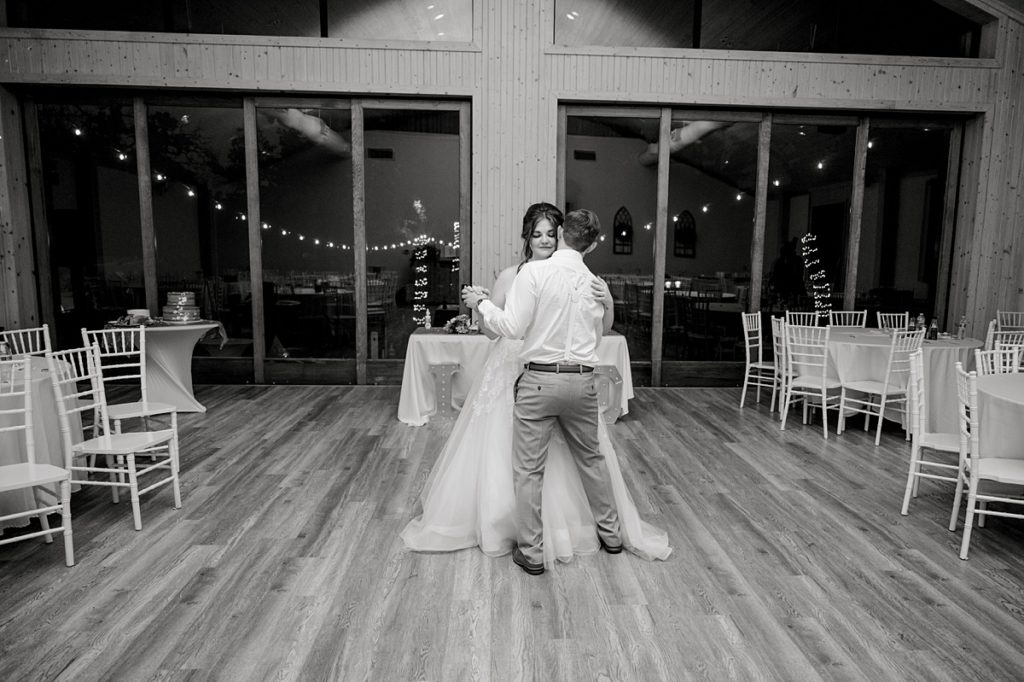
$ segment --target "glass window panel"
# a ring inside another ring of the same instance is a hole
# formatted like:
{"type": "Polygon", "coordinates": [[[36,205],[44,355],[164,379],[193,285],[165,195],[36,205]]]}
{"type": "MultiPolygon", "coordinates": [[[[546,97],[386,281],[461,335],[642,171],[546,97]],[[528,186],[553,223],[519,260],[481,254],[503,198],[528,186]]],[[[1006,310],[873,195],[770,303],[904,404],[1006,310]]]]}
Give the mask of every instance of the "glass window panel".
{"type": "Polygon", "coordinates": [[[825,3],[818,0],[768,0],[758,3],[721,0],[555,0],[555,44],[575,46],[686,48],[766,51],[956,57],[994,56],[979,53],[982,26],[996,19],[964,2],[957,7],[953,3],[928,0],[908,0],[896,3],[879,0],[845,0],[825,3]]]}
{"type": "Polygon", "coordinates": [[[90,30],[142,31],[149,32],[161,31],[165,29],[164,13],[161,2],[138,2],[134,0],[112,0],[101,2],[81,2],[77,0],[7,0],[7,24],[12,27],[90,30]]]}
{"type": "Polygon", "coordinates": [[[146,308],[143,278],[142,251],[132,103],[111,98],[101,102],[40,104],[38,115],[51,260],[51,275],[57,321],[55,348],[81,345],[80,328],[100,329],[104,323],[125,315],[128,308],[146,308]]]}
{"type": "Polygon", "coordinates": [[[139,2],[135,0],[110,0],[88,3],[77,0],[7,0],[8,26],[19,27],[89,30],[108,30],[215,34],[321,37],[319,0],[291,0],[287,3],[276,0],[219,0],[215,2],[139,2]]]}
{"type": "Polygon", "coordinates": [[[846,254],[849,235],[849,218],[856,127],[848,125],[777,123],[772,127],[765,246],[766,259],[778,253],[768,271],[766,283],[769,288],[764,303],[770,310],[824,310],[829,306],[841,309],[846,272],[846,254]]]}
{"type": "Polygon", "coordinates": [[[214,2],[197,2],[173,3],[169,11],[170,23],[166,30],[187,33],[311,37],[321,37],[319,0],[290,0],[284,3],[277,0],[218,0],[214,2]]]}
{"type": "Polygon", "coordinates": [[[366,109],[365,114],[365,181],[366,203],[368,358],[404,358],[409,334],[423,321],[425,313],[414,306],[425,306],[436,326],[459,313],[461,264],[458,247],[460,234],[460,154],[459,113],[455,111],[366,109]]]}
{"type": "Polygon", "coordinates": [[[572,46],[693,48],[694,0],[555,0],[555,44],[572,46]]]}
{"type": "Polygon", "coordinates": [[[569,116],[567,122],[565,173],[565,211],[585,207],[596,212],[601,223],[602,235],[598,248],[585,257],[589,268],[608,282],[616,304],[614,329],[627,337],[631,360],[650,360],[653,300],[654,242],[657,201],[657,173],[656,150],[652,164],[649,152],[653,144],[655,149],[660,121],[652,118],[569,116]],[[617,237],[620,247],[613,247],[617,237]]]}
{"type": "Polygon", "coordinates": [[[267,107],[258,109],[259,161],[264,304],[267,357],[355,358],[355,318],[351,137],[351,114],[347,108],[323,108],[267,107]]]}
{"type": "Polygon", "coordinates": [[[397,40],[471,42],[473,21],[472,10],[473,0],[446,0],[442,2],[412,2],[404,0],[327,0],[327,35],[332,38],[340,38],[360,40],[397,40]]]}
{"type": "Polygon", "coordinates": [[[951,122],[908,123],[903,121],[872,118],[866,169],[864,202],[857,283],[858,297],[869,310],[869,319],[876,317],[872,311],[921,313],[930,319],[935,308],[935,294],[940,254],[951,122]]]}
{"type": "Polygon", "coordinates": [[[196,356],[252,356],[251,287],[249,273],[247,225],[239,216],[245,212],[246,196],[242,110],[240,101],[232,105],[216,106],[198,103],[185,105],[150,104],[147,117],[150,148],[159,309],[150,313],[168,316],[167,292],[194,292],[200,318],[222,322],[231,343],[220,346],[221,337],[213,332],[195,346],[196,356]]]}
{"type": "Polygon", "coordinates": [[[666,250],[663,355],[664,359],[707,360],[742,360],[740,312],[746,310],[750,280],[750,248],[752,236],[759,125],[755,122],[707,121],[681,112],[673,116],[670,150],[671,157],[668,204],[668,226],[666,250]]]}

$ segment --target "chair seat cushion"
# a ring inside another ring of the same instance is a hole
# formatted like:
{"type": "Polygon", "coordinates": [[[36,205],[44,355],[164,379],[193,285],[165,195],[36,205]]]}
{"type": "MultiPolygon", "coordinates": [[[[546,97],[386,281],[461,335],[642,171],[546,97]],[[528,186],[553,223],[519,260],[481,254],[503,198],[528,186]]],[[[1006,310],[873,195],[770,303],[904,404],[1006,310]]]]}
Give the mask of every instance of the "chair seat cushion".
{"type": "Polygon", "coordinates": [[[925,448],[947,452],[959,452],[960,444],[960,438],[958,434],[954,433],[923,433],[919,439],[920,446],[925,448]]]}
{"type": "Polygon", "coordinates": [[[112,404],[108,404],[108,415],[111,420],[118,420],[170,414],[176,411],[176,407],[171,404],[153,401],[136,401],[136,402],[112,404]]]}
{"type": "Polygon", "coordinates": [[[971,466],[972,472],[981,479],[990,480],[1005,483],[1024,485],[1024,459],[1004,458],[982,458],[972,458],[971,466]]]}
{"type": "Polygon", "coordinates": [[[858,381],[853,381],[842,383],[843,387],[849,390],[853,390],[880,395],[884,390],[888,396],[897,396],[905,394],[905,387],[888,386],[888,390],[883,382],[871,380],[862,380],[858,381]]]}
{"type": "Polygon", "coordinates": [[[753,362],[748,365],[748,368],[754,368],[761,369],[767,371],[774,371],[775,367],[773,362],[753,362]]]}
{"type": "Polygon", "coordinates": [[[65,469],[48,464],[22,462],[8,465],[0,466],[0,491],[5,491],[21,489],[36,485],[43,485],[58,482],[69,478],[69,472],[65,469]]]}
{"type": "MultiPolygon", "coordinates": [[[[793,387],[804,389],[816,389],[821,387],[822,383],[821,378],[800,375],[791,377],[790,382],[793,387]]],[[[839,388],[842,384],[836,379],[826,377],[824,383],[826,389],[839,388]]]]}
{"type": "Polygon", "coordinates": [[[136,432],[104,435],[86,440],[73,446],[73,450],[77,454],[93,453],[98,454],[126,454],[137,453],[170,442],[174,437],[174,431],[170,429],[156,431],[144,432],[136,432]]]}

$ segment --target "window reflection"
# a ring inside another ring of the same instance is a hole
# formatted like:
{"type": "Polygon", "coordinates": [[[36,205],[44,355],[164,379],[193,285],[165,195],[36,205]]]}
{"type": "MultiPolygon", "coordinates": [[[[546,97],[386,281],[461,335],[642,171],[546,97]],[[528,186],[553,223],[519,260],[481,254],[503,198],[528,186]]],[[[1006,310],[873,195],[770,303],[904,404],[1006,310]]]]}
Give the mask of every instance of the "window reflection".
{"type": "Polygon", "coordinates": [[[196,355],[252,355],[251,295],[246,223],[238,217],[245,209],[245,178],[242,110],[240,106],[169,105],[154,103],[148,107],[147,121],[149,135],[153,216],[156,241],[156,261],[159,309],[150,313],[159,316],[170,291],[194,292],[200,318],[222,322],[232,342],[221,348],[219,335],[213,334],[196,345],[196,355]]]}
{"type": "Polygon", "coordinates": [[[354,273],[351,141],[351,117],[348,108],[327,108],[259,107],[257,119],[258,134],[265,340],[267,357],[332,358],[355,358],[355,288],[354,273]]]}
{"type": "Polygon", "coordinates": [[[95,329],[125,314],[128,308],[146,308],[132,104],[112,99],[102,104],[40,104],[38,114],[44,180],[46,184],[46,216],[49,233],[52,287],[57,321],[55,347],[80,346],[80,328],[95,329]]]}
{"type": "Polygon", "coordinates": [[[596,250],[585,257],[589,268],[608,282],[615,302],[615,331],[626,336],[631,360],[650,360],[654,281],[654,225],[656,220],[658,119],[578,116],[568,116],[567,121],[565,211],[585,207],[596,212],[601,222],[602,240],[596,250]],[[618,224],[620,238],[627,224],[631,225],[631,248],[614,248],[613,231],[618,224]],[[650,152],[654,147],[653,164],[650,152]]]}
{"type": "Polygon", "coordinates": [[[669,146],[671,157],[669,184],[664,317],[663,358],[675,360],[743,360],[739,312],[746,310],[749,297],[750,251],[753,223],[758,134],[758,123],[705,120],[682,113],[674,115],[669,146]]]}
{"type": "Polygon", "coordinates": [[[951,124],[910,122],[872,118],[865,178],[865,203],[858,268],[857,291],[863,306],[883,312],[910,312],[912,316],[922,312],[930,320],[935,309],[936,286],[942,237],[943,213],[951,124]]]}
{"type": "Polygon", "coordinates": [[[847,267],[846,263],[856,126],[825,123],[776,123],[772,129],[768,187],[768,202],[764,252],[766,260],[773,257],[765,282],[763,305],[770,310],[823,310],[823,305],[841,309],[847,267]],[[813,243],[804,237],[813,234],[813,243]]]}
{"type": "Polygon", "coordinates": [[[443,2],[410,2],[406,0],[327,0],[327,37],[360,40],[393,40],[467,42],[472,40],[473,0],[447,0],[443,2]]]}
{"type": "Polygon", "coordinates": [[[367,272],[366,286],[369,359],[404,357],[409,334],[430,314],[432,325],[440,325],[459,313],[460,253],[460,156],[459,113],[455,111],[393,110],[368,109],[364,112],[366,157],[365,165],[367,272]]]}
{"type": "Polygon", "coordinates": [[[728,2],[685,0],[555,0],[555,44],[577,46],[680,48],[822,53],[850,53],[952,57],[994,56],[982,53],[981,26],[996,19],[972,7],[970,18],[959,13],[951,3],[931,0],[906,0],[896,3],[879,0],[845,0],[827,3],[814,0],[763,0],[759,2],[728,2]],[[925,30],[907,30],[907,26],[928,28],[925,30]]]}

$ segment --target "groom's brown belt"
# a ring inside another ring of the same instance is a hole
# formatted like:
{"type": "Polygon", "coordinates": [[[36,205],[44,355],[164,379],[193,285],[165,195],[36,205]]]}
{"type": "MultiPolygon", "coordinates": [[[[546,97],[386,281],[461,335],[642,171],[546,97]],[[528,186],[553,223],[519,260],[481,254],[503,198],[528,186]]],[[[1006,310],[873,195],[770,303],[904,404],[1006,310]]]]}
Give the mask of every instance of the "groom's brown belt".
{"type": "Polygon", "coordinates": [[[589,373],[594,371],[593,367],[577,364],[544,364],[531,362],[526,364],[526,368],[530,370],[536,371],[558,373],[589,373]]]}

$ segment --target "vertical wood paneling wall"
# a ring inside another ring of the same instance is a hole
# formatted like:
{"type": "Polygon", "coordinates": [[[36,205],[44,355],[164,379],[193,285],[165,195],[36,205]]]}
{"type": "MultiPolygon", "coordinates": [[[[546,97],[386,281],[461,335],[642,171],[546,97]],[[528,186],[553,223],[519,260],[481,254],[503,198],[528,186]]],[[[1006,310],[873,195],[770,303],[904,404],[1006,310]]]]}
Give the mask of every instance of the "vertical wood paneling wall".
{"type": "MultiPolygon", "coordinates": [[[[1017,220],[1024,206],[1020,193],[1024,172],[1024,123],[1020,102],[1024,94],[1024,44],[1021,14],[992,0],[976,0],[974,4],[1000,16],[996,60],[959,60],[693,51],[552,47],[554,0],[475,0],[474,44],[386,42],[374,45],[340,40],[0,29],[0,83],[188,88],[208,91],[322,93],[466,98],[472,101],[472,212],[473,282],[489,283],[497,271],[518,259],[520,218],[528,203],[556,198],[557,103],[599,102],[721,106],[762,110],[777,107],[831,110],[982,113],[977,133],[964,136],[977,159],[962,187],[978,196],[963,200],[953,258],[950,313],[954,319],[966,310],[976,335],[997,308],[1024,309],[1021,267],[1024,250],[1017,220]]],[[[28,196],[17,186],[1,206],[15,233],[27,235],[28,196]]],[[[4,132],[0,150],[5,167],[19,163],[24,151],[4,132]]]]}

